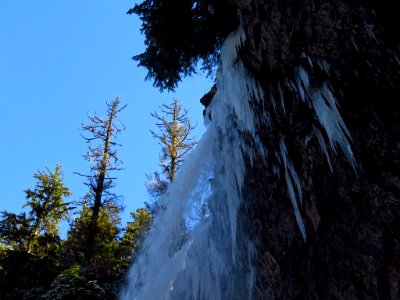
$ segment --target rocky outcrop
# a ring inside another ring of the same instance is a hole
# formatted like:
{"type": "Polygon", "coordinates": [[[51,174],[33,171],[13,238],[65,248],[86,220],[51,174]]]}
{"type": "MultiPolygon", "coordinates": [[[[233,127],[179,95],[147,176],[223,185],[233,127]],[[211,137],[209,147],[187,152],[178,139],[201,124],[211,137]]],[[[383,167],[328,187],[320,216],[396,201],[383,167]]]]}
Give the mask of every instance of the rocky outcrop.
{"type": "Polygon", "coordinates": [[[387,1],[350,1],[276,0],[262,1],[230,0],[237,5],[247,39],[239,52],[246,67],[262,86],[265,96],[262,102],[253,102],[260,121],[257,132],[267,152],[266,156],[259,154],[257,161],[248,165],[243,192],[245,198],[238,218],[239,236],[249,236],[256,248],[253,260],[256,269],[254,295],[255,299],[400,299],[400,128],[397,104],[400,98],[400,36],[395,32],[400,26],[393,4],[387,1]],[[351,145],[355,161],[354,167],[343,150],[329,143],[329,135],[318,120],[312,105],[303,98],[310,97],[309,92],[327,85],[337,101],[341,116],[351,136],[351,145]],[[282,183],[286,172],[279,154],[283,136],[287,153],[300,182],[302,203],[299,207],[307,236],[302,238],[288,191],[288,185],[282,183]],[[301,71],[306,71],[308,82],[301,78],[301,71]],[[321,139],[326,142],[327,150],[322,149],[321,139]],[[264,116],[266,111],[270,116],[267,120],[264,116]]]}

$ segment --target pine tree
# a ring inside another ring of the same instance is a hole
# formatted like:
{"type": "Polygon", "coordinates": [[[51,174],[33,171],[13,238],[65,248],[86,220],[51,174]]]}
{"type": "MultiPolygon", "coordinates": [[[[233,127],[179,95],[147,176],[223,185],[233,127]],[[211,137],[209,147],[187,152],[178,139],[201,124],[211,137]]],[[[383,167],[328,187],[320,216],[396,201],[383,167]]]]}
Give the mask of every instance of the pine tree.
{"type": "Polygon", "coordinates": [[[24,207],[29,208],[29,212],[17,214],[5,211],[1,212],[0,229],[0,290],[5,299],[37,299],[45,287],[47,287],[56,275],[60,266],[60,258],[59,254],[62,248],[62,244],[59,235],[59,225],[62,219],[67,219],[71,205],[63,200],[71,194],[69,190],[64,184],[60,165],[56,165],[55,172],[48,169],[44,172],[40,171],[33,175],[37,181],[34,188],[25,190],[27,201],[24,207]]]}
{"type": "Polygon", "coordinates": [[[143,23],[141,31],[145,37],[146,48],[144,52],[132,58],[148,70],[147,79],[154,79],[154,85],[162,90],[164,89],[173,90],[182,79],[182,77],[196,73],[197,62],[202,62],[202,69],[211,74],[213,67],[218,63],[219,49],[226,35],[238,26],[239,20],[236,14],[236,8],[231,1],[223,0],[194,0],[188,1],[168,0],[144,0],[129,10],[127,14],[137,14],[143,23]]]}
{"type": "Polygon", "coordinates": [[[151,214],[149,210],[145,208],[138,208],[135,212],[131,212],[132,221],[127,223],[126,229],[124,234],[120,242],[121,251],[120,260],[120,266],[121,270],[126,269],[129,265],[132,259],[132,255],[137,254],[141,247],[145,237],[149,230],[151,223],[151,214]]]}
{"type": "Polygon", "coordinates": [[[67,240],[65,244],[65,251],[66,265],[72,266],[76,264],[82,267],[81,269],[87,278],[99,280],[107,280],[116,276],[119,272],[119,242],[118,238],[120,233],[120,208],[111,202],[107,202],[99,209],[99,214],[97,228],[97,234],[94,241],[94,247],[90,257],[90,261],[87,260],[88,244],[90,236],[90,227],[92,216],[92,209],[85,205],[79,212],[79,216],[75,218],[68,233],[67,240]]]}
{"type": "Polygon", "coordinates": [[[53,236],[58,236],[59,232],[59,224],[62,219],[67,220],[70,207],[67,205],[70,203],[65,203],[63,197],[71,195],[70,190],[64,186],[61,169],[61,166],[57,164],[54,173],[47,168],[47,174],[43,172],[37,172],[34,176],[38,181],[34,190],[29,189],[25,190],[26,197],[29,201],[23,207],[30,207],[29,217],[32,221],[33,238],[37,238],[41,234],[45,234],[53,236]]]}
{"type": "Polygon", "coordinates": [[[18,215],[10,212],[2,212],[2,219],[0,222],[0,230],[1,242],[15,250],[20,250],[37,255],[46,255],[46,248],[49,246],[47,242],[59,240],[59,225],[62,219],[67,220],[69,211],[71,209],[70,204],[64,201],[64,197],[70,196],[71,192],[64,184],[61,170],[61,166],[57,164],[54,172],[48,169],[44,172],[39,171],[33,175],[37,182],[34,189],[29,189],[25,190],[27,202],[23,207],[30,208],[28,214],[22,213],[18,215]]]}
{"type": "Polygon", "coordinates": [[[114,101],[107,102],[107,117],[103,118],[99,116],[89,116],[89,123],[82,126],[84,133],[82,136],[88,145],[88,151],[84,158],[91,164],[90,168],[91,174],[87,175],[78,174],[87,178],[86,185],[90,188],[87,197],[90,207],[90,221],[88,225],[86,244],[86,249],[84,255],[87,262],[90,262],[95,253],[96,242],[100,234],[100,214],[101,210],[106,204],[111,207],[118,207],[116,201],[118,197],[109,190],[114,186],[113,180],[116,179],[110,175],[111,172],[121,170],[121,161],[117,155],[117,147],[121,145],[116,142],[117,135],[126,128],[118,121],[118,115],[127,105],[120,106],[121,97],[117,97],[114,101]]]}
{"type": "Polygon", "coordinates": [[[1,216],[2,218],[0,222],[0,245],[2,245],[4,250],[10,250],[24,252],[29,252],[29,246],[33,236],[30,220],[25,213],[17,214],[5,211],[1,211],[1,216]]]}

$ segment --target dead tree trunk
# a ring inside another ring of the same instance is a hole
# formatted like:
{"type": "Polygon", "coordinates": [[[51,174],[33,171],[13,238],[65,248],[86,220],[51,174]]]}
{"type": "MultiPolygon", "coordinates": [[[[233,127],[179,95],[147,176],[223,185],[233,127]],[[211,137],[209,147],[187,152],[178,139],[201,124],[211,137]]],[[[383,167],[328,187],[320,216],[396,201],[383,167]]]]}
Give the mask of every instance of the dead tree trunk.
{"type": "Polygon", "coordinates": [[[116,123],[118,114],[125,106],[119,107],[121,97],[117,97],[114,101],[107,103],[107,118],[103,119],[98,116],[89,116],[90,123],[82,128],[90,134],[83,137],[89,145],[89,149],[88,153],[85,157],[91,164],[91,170],[93,174],[89,175],[85,175],[89,180],[88,184],[90,191],[90,198],[92,198],[93,204],[91,207],[92,212],[88,229],[88,233],[85,255],[86,260],[90,262],[95,250],[96,238],[99,232],[98,225],[100,211],[105,201],[112,201],[115,196],[107,191],[112,187],[112,182],[113,178],[109,175],[110,171],[120,170],[120,161],[117,155],[117,151],[113,148],[118,145],[113,139],[123,128],[116,123]]]}

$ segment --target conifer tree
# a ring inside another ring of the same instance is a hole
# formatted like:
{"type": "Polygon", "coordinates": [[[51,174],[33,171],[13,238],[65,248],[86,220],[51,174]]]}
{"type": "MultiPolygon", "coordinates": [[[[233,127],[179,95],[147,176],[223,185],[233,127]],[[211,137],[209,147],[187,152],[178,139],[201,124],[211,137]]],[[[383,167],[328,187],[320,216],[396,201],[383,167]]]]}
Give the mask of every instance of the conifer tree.
{"type": "Polygon", "coordinates": [[[139,208],[134,212],[130,213],[132,221],[127,223],[124,234],[120,242],[121,251],[120,268],[123,269],[128,267],[133,254],[134,255],[139,251],[145,237],[150,227],[151,223],[151,214],[149,210],[145,208],[139,208]]]}
{"type": "Polygon", "coordinates": [[[59,229],[58,227],[61,220],[67,219],[69,210],[69,203],[65,203],[63,197],[72,195],[71,194],[70,190],[64,186],[61,169],[61,167],[58,163],[54,172],[48,169],[47,170],[47,174],[43,172],[38,172],[33,176],[38,180],[34,190],[29,189],[25,190],[26,197],[29,201],[23,207],[30,207],[29,217],[32,221],[33,235],[36,238],[40,233],[44,233],[55,236],[59,235],[59,229]]]}
{"type": "Polygon", "coordinates": [[[88,243],[90,236],[90,227],[92,216],[92,208],[84,205],[79,212],[79,216],[75,218],[68,233],[68,237],[65,246],[67,265],[79,265],[83,274],[89,279],[108,280],[118,274],[120,270],[119,243],[118,237],[120,233],[120,207],[111,202],[106,202],[100,209],[98,219],[97,230],[94,242],[94,247],[90,257],[90,261],[87,260],[88,243]]]}
{"type": "Polygon", "coordinates": [[[167,1],[161,0],[143,0],[129,10],[127,14],[137,14],[142,22],[141,32],[145,35],[146,48],[143,53],[133,56],[134,60],[138,61],[139,65],[145,67],[148,71],[146,79],[154,79],[154,86],[163,89],[173,90],[184,77],[197,72],[196,68],[200,61],[203,69],[211,76],[213,67],[217,64],[220,46],[227,35],[238,26],[239,20],[236,14],[236,8],[232,1],[222,0],[195,0],[185,1],[171,0],[167,1]]]}
{"type": "Polygon", "coordinates": [[[126,128],[118,121],[118,115],[127,105],[121,106],[121,97],[117,97],[114,101],[107,102],[107,116],[103,118],[97,115],[93,116],[89,116],[89,123],[82,126],[84,133],[82,136],[88,145],[88,152],[84,157],[90,164],[90,174],[86,175],[78,174],[87,178],[86,184],[89,188],[89,192],[87,198],[90,208],[90,221],[88,225],[86,245],[84,256],[89,263],[94,254],[96,241],[100,232],[99,228],[100,214],[101,210],[106,203],[115,203],[111,206],[117,207],[116,201],[118,197],[109,190],[114,186],[113,180],[116,179],[109,174],[114,171],[121,170],[121,161],[118,157],[117,147],[122,146],[116,142],[117,135],[126,128]]]}
{"type": "Polygon", "coordinates": [[[48,169],[47,172],[40,171],[34,174],[34,178],[38,180],[34,189],[29,189],[25,190],[27,202],[23,207],[30,208],[28,214],[22,213],[18,215],[7,211],[2,212],[2,219],[0,222],[0,232],[1,242],[13,249],[23,251],[37,255],[47,255],[42,250],[47,247],[42,241],[51,239],[56,240],[59,234],[59,225],[62,219],[67,219],[71,204],[64,201],[64,197],[70,196],[70,190],[64,184],[61,170],[61,166],[57,164],[54,172],[48,169]]]}
{"type": "Polygon", "coordinates": [[[177,99],[174,99],[170,105],[163,104],[160,108],[162,115],[157,112],[151,113],[151,116],[155,118],[157,122],[156,125],[159,129],[159,133],[151,131],[152,136],[157,139],[162,148],[162,152],[160,157],[162,172],[170,182],[174,181],[177,171],[181,165],[186,154],[193,148],[196,143],[191,136],[192,131],[195,128],[187,116],[188,112],[177,99]]]}
{"type": "Polygon", "coordinates": [[[147,180],[145,184],[148,192],[155,202],[151,203],[144,203],[153,216],[159,208],[159,199],[166,191],[169,183],[174,181],[177,171],[181,165],[186,154],[197,144],[191,136],[192,132],[195,127],[187,116],[188,112],[176,98],[170,105],[163,104],[159,108],[162,113],[154,112],[150,115],[157,120],[156,125],[160,131],[150,131],[154,138],[156,138],[161,146],[160,165],[162,172],[166,179],[163,179],[159,173],[155,172],[147,176],[147,180]]]}
{"type": "Polygon", "coordinates": [[[1,211],[0,232],[0,245],[2,245],[4,251],[8,250],[24,252],[29,252],[29,246],[33,236],[30,224],[30,221],[25,212],[18,214],[6,211],[1,211]]]}
{"type": "Polygon", "coordinates": [[[25,190],[27,201],[25,205],[30,211],[18,214],[5,211],[1,212],[0,223],[0,299],[38,299],[43,289],[47,287],[59,270],[60,252],[62,245],[59,235],[59,227],[60,221],[67,218],[71,208],[70,203],[65,202],[65,198],[72,194],[64,184],[60,165],[56,165],[55,172],[48,169],[44,172],[40,171],[33,175],[37,181],[34,188],[25,190]]]}

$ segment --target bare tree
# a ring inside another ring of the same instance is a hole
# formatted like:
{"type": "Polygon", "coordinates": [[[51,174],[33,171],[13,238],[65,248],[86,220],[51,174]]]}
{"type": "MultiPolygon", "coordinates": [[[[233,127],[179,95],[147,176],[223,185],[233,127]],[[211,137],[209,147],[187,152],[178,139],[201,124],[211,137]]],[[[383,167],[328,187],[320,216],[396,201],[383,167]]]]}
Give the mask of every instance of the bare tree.
{"type": "Polygon", "coordinates": [[[88,150],[84,157],[90,164],[90,175],[78,174],[87,178],[86,184],[89,188],[89,193],[87,199],[91,204],[91,209],[92,213],[88,233],[86,259],[90,260],[93,253],[94,245],[98,230],[99,212],[106,202],[115,202],[117,196],[109,190],[114,186],[113,181],[115,178],[109,174],[113,171],[121,170],[122,161],[118,157],[118,152],[117,148],[121,145],[116,142],[117,135],[126,128],[119,122],[117,116],[127,105],[120,106],[121,98],[118,96],[115,100],[106,103],[107,107],[107,117],[103,118],[97,115],[93,116],[89,115],[89,120],[88,124],[82,126],[83,134],[81,134],[88,146],[88,150]]]}
{"type": "Polygon", "coordinates": [[[151,132],[154,137],[159,140],[159,143],[162,147],[162,154],[160,158],[162,171],[170,182],[174,181],[176,173],[183,161],[186,154],[193,148],[196,143],[191,136],[192,130],[195,128],[187,116],[188,110],[181,105],[177,99],[174,99],[170,105],[163,104],[160,108],[162,115],[156,112],[151,113],[151,116],[158,120],[156,124],[159,129],[160,133],[151,132]]]}

